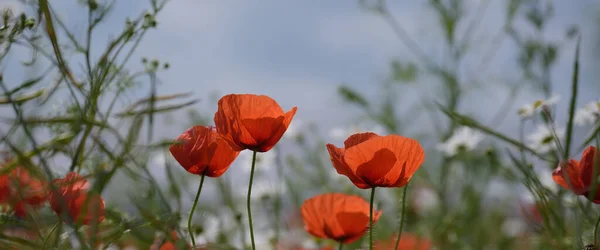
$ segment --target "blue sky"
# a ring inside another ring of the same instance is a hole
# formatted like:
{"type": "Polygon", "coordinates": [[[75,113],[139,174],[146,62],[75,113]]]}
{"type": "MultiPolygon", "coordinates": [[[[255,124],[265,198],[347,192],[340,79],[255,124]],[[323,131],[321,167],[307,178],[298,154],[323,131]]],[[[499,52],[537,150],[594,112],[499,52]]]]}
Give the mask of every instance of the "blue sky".
{"type": "MultiPolygon", "coordinates": [[[[172,0],[158,18],[158,30],[152,31],[140,47],[129,65],[134,69],[142,68],[139,59],[144,56],[170,62],[171,69],[159,75],[162,83],[158,90],[164,94],[190,91],[203,100],[197,107],[210,115],[215,107],[208,102],[209,93],[216,91],[221,94],[250,92],[270,95],[281,103],[285,110],[298,105],[297,119],[316,121],[324,127],[343,125],[356,115],[356,109],[348,108],[335,94],[337,86],[345,82],[370,98],[376,98],[382,81],[387,78],[389,61],[394,58],[409,60],[416,58],[394,35],[389,27],[380,17],[361,9],[356,1],[325,2],[321,1],[284,1],[266,0],[260,1],[172,0]]],[[[582,86],[591,87],[595,73],[593,63],[599,54],[594,45],[598,43],[597,21],[600,5],[591,0],[574,2],[556,1],[556,15],[544,37],[561,41],[566,28],[577,23],[584,34],[583,45],[582,86]]],[[[390,6],[392,12],[407,31],[434,60],[441,61],[444,48],[437,21],[426,1],[400,1],[390,6]]],[[[467,57],[467,69],[474,69],[492,38],[501,28],[503,23],[505,0],[491,1],[475,33],[473,56],[467,57]]],[[[110,37],[114,37],[121,29],[125,17],[136,15],[148,7],[147,1],[118,1],[115,10],[98,30],[93,43],[97,50],[102,49],[110,37]]],[[[510,39],[504,39],[498,54],[485,74],[479,77],[490,83],[499,79],[515,81],[520,78],[515,60],[516,50],[510,39]]],[[[489,111],[505,98],[506,91],[490,86],[471,91],[461,110],[485,115],[495,112],[489,111]]],[[[574,43],[568,41],[563,47],[559,62],[553,74],[556,89],[567,99],[574,43]]],[[[86,13],[73,1],[54,2],[55,8],[72,28],[83,34],[86,13]]],[[[412,94],[400,96],[401,105],[424,98],[432,101],[438,95],[435,80],[421,77],[418,87],[409,87],[402,91],[412,94]]],[[[514,108],[527,102],[540,95],[521,93],[514,108]]],[[[470,10],[474,10],[483,2],[478,0],[466,0],[470,10]]],[[[582,101],[594,98],[584,91],[582,101]]],[[[2,4],[16,4],[16,0],[4,0],[2,4]]],[[[147,95],[144,91],[136,94],[138,98],[147,95]]],[[[21,77],[9,72],[8,77],[21,77]]],[[[466,20],[470,20],[475,16],[471,13],[466,20]]],[[[167,132],[169,137],[178,134],[167,132]]],[[[457,33],[464,32],[465,25],[457,33]]]]}

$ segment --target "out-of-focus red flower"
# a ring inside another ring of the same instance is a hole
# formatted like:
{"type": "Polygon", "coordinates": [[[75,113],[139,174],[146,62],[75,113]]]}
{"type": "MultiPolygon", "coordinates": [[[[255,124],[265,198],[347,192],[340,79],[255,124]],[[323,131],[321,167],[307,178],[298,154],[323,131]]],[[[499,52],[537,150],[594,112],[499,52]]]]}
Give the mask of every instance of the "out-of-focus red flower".
{"type": "Polygon", "coordinates": [[[525,201],[521,201],[519,204],[520,209],[521,213],[525,219],[529,222],[536,224],[542,224],[543,222],[543,218],[538,208],[538,204],[530,202],[525,201]]]}
{"type": "Polygon", "coordinates": [[[234,151],[226,141],[222,139],[213,127],[194,126],[183,133],[176,139],[182,143],[172,145],[169,149],[171,153],[184,169],[193,174],[200,175],[205,175],[211,177],[218,177],[225,173],[225,172],[236,158],[240,152],[234,151]]]}
{"type": "Polygon", "coordinates": [[[344,143],[344,148],[338,148],[332,144],[327,144],[327,148],[329,152],[331,161],[338,173],[347,176],[353,184],[359,188],[364,189],[375,187],[402,187],[407,185],[412,176],[424,161],[425,156],[424,151],[420,145],[416,140],[396,135],[380,136],[374,133],[368,132],[355,134],[349,137],[344,143]]]}
{"type": "Polygon", "coordinates": [[[264,95],[242,94],[231,94],[222,97],[218,102],[218,110],[213,118],[218,132],[231,146],[234,150],[239,151],[246,149],[258,152],[266,152],[273,148],[283,135],[291,122],[296,112],[296,107],[285,113],[276,101],[269,97],[264,95]]]}
{"type": "Polygon", "coordinates": [[[47,196],[44,187],[44,182],[30,175],[30,174],[24,167],[17,167],[7,174],[0,176],[0,204],[7,205],[11,207],[17,217],[21,218],[25,217],[29,209],[36,209],[41,207],[47,199],[47,196]]]}
{"type": "Polygon", "coordinates": [[[374,245],[374,249],[379,250],[430,250],[432,246],[431,242],[428,240],[417,236],[411,233],[403,232],[399,243],[398,248],[394,249],[397,238],[397,234],[384,241],[376,241],[374,245]]]}
{"type": "MultiPolygon", "coordinates": [[[[315,196],[305,201],[301,207],[302,216],[305,224],[305,230],[316,237],[334,240],[338,242],[349,243],[356,241],[365,233],[369,226],[370,209],[369,204],[362,198],[358,196],[339,193],[329,193],[315,196]]],[[[373,223],[377,222],[382,212],[380,211],[374,211],[373,218],[373,223]]]]}
{"type": "Polygon", "coordinates": [[[80,222],[85,225],[89,225],[93,223],[101,223],[105,218],[105,202],[99,194],[90,194],[89,192],[90,183],[78,174],[74,172],[70,172],[63,178],[55,179],[54,183],[58,189],[57,193],[51,192],[50,199],[50,207],[60,216],[67,215],[67,222],[80,222]],[[65,209],[67,210],[63,210],[63,204],[65,209]]]}
{"type": "MultiPolygon", "coordinates": [[[[171,237],[166,239],[163,241],[159,240],[155,241],[153,245],[150,248],[150,250],[178,250],[176,242],[180,239],[179,238],[176,232],[172,231],[170,234],[171,237]]],[[[207,248],[201,247],[200,248],[196,248],[196,249],[200,250],[204,250],[207,248]]],[[[191,249],[189,243],[185,249],[191,249]]]]}
{"type": "MultiPolygon", "coordinates": [[[[580,161],[571,158],[566,165],[566,174],[560,164],[553,172],[552,176],[554,181],[561,186],[570,190],[577,195],[582,195],[589,199],[588,195],[592,192],[593,184],[593,179],[600,176],[600,155],[594,146],[588,146],[583,153],[580,161]],[[594,176],[594,168],[596,168],[596,176],[594,176]],[[566,176],[569,179],[565,179],[566,176]]],[[[590,199],[594,203],[600,204],[600,182],[598,182],[595,192],[595,196],[590,199]]]]}

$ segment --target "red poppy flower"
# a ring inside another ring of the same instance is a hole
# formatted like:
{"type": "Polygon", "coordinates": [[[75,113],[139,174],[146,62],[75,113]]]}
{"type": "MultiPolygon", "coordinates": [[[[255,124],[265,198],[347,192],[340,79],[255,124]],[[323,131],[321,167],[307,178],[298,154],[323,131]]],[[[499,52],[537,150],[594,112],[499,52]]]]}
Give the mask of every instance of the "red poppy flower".
{"type": "MultiPolygon", "coordinates": [[[[600,176],[600,156],[594,146],[588,146],[583,153],[580,161],[572,159],[569,160],[566,166],[566,176],[568,177],[568,181],[564,179],[565,174],[560,164],[553,172],[552,176],[554,181],[565,188],[569,189],[577,195],[584,195],[586,198],[591,191],[593,183],[594,164],[597,170],[597,176],[600,176]]],[[[598,183],[595,197],[592,197],[591,201],[595,203],[600,203],[600,183],[598,183]]]]}
{"type": "Polygon", "coordinates": [[[182,143],[172,145],[169,149],[171,153],[184,169],[193,174],[200,175],[205,175],[211,177],[218,177],[225,173],[225,172],[236,158],[240,152],[232,150],[228,143],[219,136],[214,127],[194,126],[183,133],[176,139],[182,143]]]}
{"type": "Polygon", "coordinates": [[[88,181],[78,174],[74,172],[70,172],[63,178],[55,179],[54,182],[58,189],[58,193],[51,192],[50,199],[50,207],[61,217],[65,211],[69,222],[80,222],[85,225],[89,225],[93,223],[101,223],[105,218],[105,202],[99,194],[88,194],[89,185],[88,181]],[[65,205],[66,211],[62,210],[65,205]],[[64,205],[60,203],[64,201],[64,205]]]}
{"type": "MultiPolygon", "coordinates": [[[[315,196],[305,201],[301,207],[301,211],[305,226],[305,230],[316,237],[325,238],[345,243],[350,243],[359,239],[368,230],[370,211],[369,204],[362,198],[358,196],[335,193],[328,193],[315,196]]],[[[373,218],[374,224],[379,218],[382,211],[374,211],[373,218]]]]}
{"type": "Polygon", "coordinates": [[[410,233],[403,232],[399,243],[398,248],[394,249],[397,238],[397,236],[390,237],[387,241],[377,241],[374,245],[374,249],[379,250],[430,250],[432,246],[430,241],[410,233]]]}
{"type": "Polygon", "coordinates": [[[28,209],[36,209],[41,207],[47,199],[46,193],[44,189],[44,183],[36,178],[32,177],[26,169],[22,167],[17,167],[7,174],[0,176],[0,204],[4,204],[10,206],[14,212],[15,216],[22,218],[27,214],[28,209]]]}
{"type": "Polygon", "coordinates": [[[354,185],[362,189],[366,189],[374,187],[402,187],[406,185],[414,173],[420,166],[423,162],[425,157],[424,151],[418,142],[412,139],[396,135],[380,136],[374,133],[368,132],[355,134],[349,137],[344,143],[344,148],[338,148],[332,144],[327,144],[327,148],[329,152],[331,161],[338,173],[346,176],[352,181],[354,185]]]}
{"type": "Polygon", "coordinates": [[[234,150],[239,151],[246,149],[259,152],[267,152],[279,141],[287,129],[293,118],[296,112],[297,107],[292,108],[289,112],[284,112],[277,102],[268,96],[248,94],[231,94],[222,97],[218,103],[218,110],[213,118],[218,132],[231,146],[234,150]]]}

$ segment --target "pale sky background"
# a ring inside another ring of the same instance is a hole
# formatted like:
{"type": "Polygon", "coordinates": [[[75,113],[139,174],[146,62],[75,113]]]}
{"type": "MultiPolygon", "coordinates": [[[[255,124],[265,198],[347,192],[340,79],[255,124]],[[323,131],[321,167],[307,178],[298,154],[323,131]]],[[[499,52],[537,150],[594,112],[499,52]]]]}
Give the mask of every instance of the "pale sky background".
{"type": "MultiPolygon", "coordinates": [[[[158,17],[158,30],[151,31],[130,62],[130,69],[141,69],[140,57],[155,58],[170,63],[171,69],[159,74],[160,82],[159,93],[166,94],[192,91],[195,97],[203,100],[196,107],[211,117],[217,107],[208,102],[210,93],[216,91],[220,94],[249,92],[269,95],[278,101],[285,110],[298,105],[297,119],[316,122],[325,129],[346,124],[357,114],[356,109],[348,108],[335,93],[340,82],[348,84],[371,99],[377,98],[381,82],[388,77],[390,59],[410,60],[416,57],[397,38],[382,18],[359,8],[357,1],[284,1],[266,0],[260,1],[172,0],[158,17]]],[[[555,16],[543,37],[562,42],[567,27],[578,24],[583,34],[581,81],[582,88],[592,88],[598,67],[592,64],[598,59],[600,3],[590,0],[575,1],[555,1],[555,16]]],[[[437,20],[426,0],[398,1],[390,5],[391,11],[408,32],[435,61],[441,61],[444,48],[437,20]]],[[[478,64],[491,39],[503,27],[505,12],[505,0],[492,0],[475,34],[477,43],[473,43],[473,56],[467,57],[466,69],[472,71],[478,64]]],[[[100,26],[93,42],[98,51],[106,46],[106,42],[122,29],[125,17],[135,16],[148,7],[148,1],[117,1],[116,7],[104,24],[100,26]]],[[[486,74],[481,76],[488,83],[504,78],[514,82],[520,79],[514,42],[506,38],[486,74]]],[[[489,86],[471,91],[460,107],[460,111],[477,113],[488,119],[507,94],[503,87],[489,86]]],[[[566,104],[570,82],[574,42],[568,41],[562,46],[559,62],[552,75],[555,88],[563,97],[561,104],[566,104]]],[[[87,12],[74,1],[55,1],[53,5],[70,27],[83,37],[87,12]]],[[[406,87],[398,98],[402,104],[424,98],[431,101],[437,96],[435,79],[422,77],[416,87],[406,87]]],[[[523,91],[517,99],[514,109],[539,97],[538,93],[527,93],[523,91]]],[[[23,79],[22,73],[17,69],[5,71],[5,79],[23,79]]],[[[19,6],[16,0],[0,0],[0,5],[19,6]]],[[[582,100],[586,102],[593,98],[590,91],[582,91],[582,100]]],[[[179,130],[166,129],[163,135],[169,137],[179,134],[179,130]]],[[[472,10],[484,1],[468,0],[472,10]]],[[[145,97],[148,91],[139,91],[132,99],[145,97]]],[[[462,25],[457,34],[462,34],[466,25],[462,25]]],[[[506,121],[517,121],[514,115],[506,121]]],[[[473,13],[465,19],[472,20],[473,13]]]]}
{"type": "MultiPolygon", "coordinates": [[[[357,1],[325,1],[317,0],[295,1],[172,0],[158,17],[158,30],[152,30],[140,46],[130,64],[130,69],[141,69],[141,57],[156,58],[170,63],[171,69],[158,75],[162,83],[158,89],[161,95],[192,91],[195,97],[203,99],[196,107],[204,114],[212,117],[217,105],[208,103],[210,92],[217,91],[222,95],[229,93],[253,93],[269,95],[278,101],[286,111],[298,105],[297,120],[316,122],[326,131],[336,126],[344,126],[360,113],[354,108],[350,108],[335,94],[339,84],[346,83],[371,99],[377,98],[380,84],[388,77],[390,59],[410,60],[416,58],[398,39],[382,18],[359,8],[357,1]]],[[[591,0],[555,1],[555,15],[543,37],[562,42],[567,28],[574,24],[578,25],[583,36],[582,45],[580,106],[599,97],[598,76],[600,52],[600,2],[591,0]]],[[[493,82],[503,78],[516,82],[521,77],[516,61],[517,51],[514,43],[507,36],[485,75],[480,76],[488,85],[471,91],[458,110],[479,115],[488,122],[508,93],[505,88],[493,87],[493,82]]],[[[415,41],[436,61],[441,61],[443,45],[437,19],[425,0],[393,1],[390,10],[415,41]]],[[[481,55],[504,24],[506,0],[492,0],[475,34],[478,42],[473,44],[474,56],[467,58],[467,69],[473,70],[481,59],[481,55]]],[[[114,11],[96,33],[93,43],[97,50],[103,49],[107,41],[122,30],[125,17],[135,16],[148,7],[148,1],[130,1],[118,0],[114,11]]],[[[558,62],[552,74],[555,89],[563,98],[558,106],[560,119],[565,114],[570,89],[574,41],[566,41],[561,48],[558,62]]],[[[416,111],[406,110],[407,104],[421,99],[434,100],[438,94],[437,83],[430,78],[419,78],[418,83],[401,91],[399,106],[410,120],[416,111]]],[[[73,0],[51,1],[65,21],[83,37],[87,12],[73,0]]],[[[517,107],[541,97],[541,94],[524,91],[519,94],[512,111],[499,129],[515,135],[519,119],[516,113],[517,107]]],[[[157,137],[175,138],[188,123],[184,113],[180,113],[171,121],[183,121],[185,126],[157,124],[157,137]]],[[[16,84],[27,77],[15,65],[3,65],[6,80],[16,84]]],[[[0,8],[7,5],[20,9],[16,0],[0,0],[0,8]]],[[[483,1],[468,0],[472,11],[483,1]]],[[[145,90],[131,96],[132,100],[148,95],[145,90]]],[[[25,60],[29,56],[17,53],[13,60],[25,60]]],[[[429,120],[423,120],[415,126],[427,128],[429,120]]],[[[465,32],[463,25],[458,34],[465,32]]],[[[466,20],[473,19],[472,13],[466,20]]]]}

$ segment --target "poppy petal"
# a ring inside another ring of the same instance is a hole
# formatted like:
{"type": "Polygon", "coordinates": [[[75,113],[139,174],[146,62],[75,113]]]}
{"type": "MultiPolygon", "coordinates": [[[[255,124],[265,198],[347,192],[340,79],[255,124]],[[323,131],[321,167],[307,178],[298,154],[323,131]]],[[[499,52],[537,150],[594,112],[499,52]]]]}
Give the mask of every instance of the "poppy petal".
{"type": "Polygon", "coordinates": [[[597,152],[596,147],[590,146],[583,151],[581,159],[579,163],[582,172],[581,175],[583,185],[587,187],[591,187],[593,183],[594,173],[594,165],[596,168],[596,176],[600,175],[600,156],[597,152]]]}
{"type": "Polygon", "coordinates": [[[566,177],[570,179],[565,181],[565,174],[562,167],[560,165],[553,171],[552,176],[554,182],[567,189],[572,190],[575,194],[580,195],[586,192],[584,184],[581,178],[581,165],[577,160],[570,159],[566,166],[566,177]]]}
{"type": "Polygon", "coordinates": [[[406,185],[414,173],[420,166],[424,160],[425,155],[424,151],[418,142],[412,139],[396,135],[390,135],[381,137],[375,137],[354,146],[346,150],[344,154],[344,162],[361,178],[367,183],[375,186],[392,187],[401,187],[406,185]],[[359,167],[362,174],[358,175],[359,167]],[[395,157],[390,157],[392,153],[395,157]]]}
{"type": "Polygon", "coordinates": [[[328,150],[332,164],[336,170],[338,174],[341,174],[347,176],[353,184],[362,189],[367,189],[372,187],[366,183],[356,176],[352,170],[342,161],[342,158],[344,150],[336,147],[332,144],[327,144],[326,146],[328,150]]]}
{"type": "Polygon", "coordinates": [[[380,136],[375,133],[371,132],[367,132],[363,133],[360,133],[354,134],[347,138],[344,142],[344,147],[347,149],[358,144],[368,140],[375,137],[379,137],[380,136]]]}
{"type": "Polygon", "coordinates": [[[277,131],[273,133],[269,139],[265,142],[261,148],[259,148],[258,152],[266,152],[268,151],[276,145],[285,133],[287,130],[291,122],[297,111],[297,107],[293,107],[291,110],[284,114],[284,118],[281,125],[277,131]]]}

